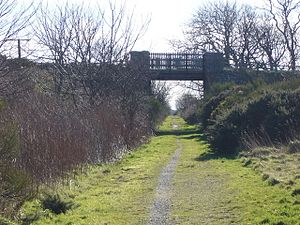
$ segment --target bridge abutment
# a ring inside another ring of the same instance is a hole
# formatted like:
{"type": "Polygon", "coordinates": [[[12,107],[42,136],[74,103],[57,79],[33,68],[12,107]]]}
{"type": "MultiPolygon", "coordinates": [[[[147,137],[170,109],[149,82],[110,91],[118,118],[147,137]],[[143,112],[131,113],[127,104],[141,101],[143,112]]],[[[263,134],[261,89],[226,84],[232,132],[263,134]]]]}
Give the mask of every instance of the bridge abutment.
{"type": "Polygon", "coordinates": [[[137,66],[137,67],[142,69],[148,71],[150,67],[150,52],[146,51],[131,51],[130,54],[130,63],[131,63],[137,66]]]}
{"type": "Polygon", "coordinates": [[[211,84],[215,82],[219,82],[220,79],[223,73],[224,65],[224,59],[223,54],[219,53],[204,53],[203,56],[203,68],[204,80],[203,78],[204,84],[204,90],[207,91],[208,91],[211,84]]]}

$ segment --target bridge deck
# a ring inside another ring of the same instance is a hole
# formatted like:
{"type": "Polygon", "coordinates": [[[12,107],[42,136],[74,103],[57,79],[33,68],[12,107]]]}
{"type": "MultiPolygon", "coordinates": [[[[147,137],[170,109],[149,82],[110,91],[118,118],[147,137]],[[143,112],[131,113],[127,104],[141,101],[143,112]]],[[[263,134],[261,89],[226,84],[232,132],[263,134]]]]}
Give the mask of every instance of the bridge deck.
{"type": "Polygon", "coordinates": [[[202,55],[198,54],[194,54],[162,53],[150,53],[150,69],[153,73],[153,80],[204,80],[203,69],[203,59],[202,55]]]}
{"type": "Polygon", "coordinates": [[[204,76],[203,72],[193,71],[171,71],[155,70],[151,70],[152,74],[151,79],[154,80],[204,80],[204,76]]]}

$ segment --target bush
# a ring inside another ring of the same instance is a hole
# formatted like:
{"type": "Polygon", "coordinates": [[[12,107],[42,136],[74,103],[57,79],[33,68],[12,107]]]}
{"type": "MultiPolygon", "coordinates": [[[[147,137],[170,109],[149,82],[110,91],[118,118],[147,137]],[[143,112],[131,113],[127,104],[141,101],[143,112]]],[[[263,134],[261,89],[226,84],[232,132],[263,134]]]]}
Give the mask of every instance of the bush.
{"type": "Polygon", "coordinates": [[[217,83],[214,83],[210,86],[209,91],[207,94],[208,94],[208,98],[210,95],[211,97],[216,96],[223,92],[227,90],[229,90],[236,86],[237,85],[233,82],[227,82],[223,83],[219,82],[215,82],[217,83]]]}
{"type": "Polygon", "coordinates": [[[279,91],[275,92],[273,91],[262,96],[255,101],[248,104],[247,108],[245,111],[245,115],[247,119],[245,122],[247,131],[259,131],[262,127],[264,131],[269,137],[273,143],[286,143],[294,133],[299,131],[300,126],[300,91],[279,91]]]}
{"type": "Polygon", "coordinates": [[[300,188],[296,189],[295,188],[292,192],[292,196],[295,196],[300,195],[300,188]]]}
{"type": "Polygon", "coordinates": [[[0,163],[0,210],[3,211],[5,216],[10,216],[20,207],[23,202],[32,196],[31,184],[31,180],[27,173],[19,168],[16,163],[19,157],[20,153],[20,148],[19,137],[16,126],[13,124],[2,123],[0,130],[0,156],[1,154],[0,163]]]}
{"type": "Polygon", "coordinates": [[[162,122],[170,112],[170,108],[167,102],[166,103],[164,99],[154,98],[156,97],[151,97],[149,100],[149,108],[150,106],[149,114],[150,118],[151,126],[153,129],[157,127],[156,126],[162,122]]]}
{"type": "Polygon", "coordinates": [[[0,216],[0,225],[14,225],[14,223],[5,218],[4,218],[0,216]]]}
{"type": "Polygon", "coordinates": [[[198,124],[199,122],[198,116],[197,113],[197,109],[195,109],[192,107],[188,109],[188,111],[187,109],[183,115],[183,117],[188,124],[198,124]]]}
{"type": "Polygon", "coordinates": [[[56,214],[66,213],[68,210],[72,208],[74,204],[72,202],[63,200],[61,196],[58,194],[50,195],[52,194],[47,194],[42,200],[41,202],[44,209],[47,209],[51,211],[56,214]]]}
{"type": "MultiPolygon", "coordinates": [[[[209,140],[214,148],[219,152],[228,154],[233,153],[242,145],[243,139],[248,138],[252,138],[264,145],[267,144],[275,145],[280,144],[285,144],[289,142],[290,138],[300,131],[300,90],[272,90],[272,88],[260,88],[253,91],[250,85],[246,85],[243,87],[238,87],[222,92],[217,96],[210,99],[202,108],[201,118],[203,126],[206,130],[209,140]]],[[[248,140],[249,144],[252,141],[248,140]]]]}
{"type": "Polygon", "coordinates": [[[197,114],[198,107],[199,103],[200,100],[196,97],[190,94],[183,94],[176,102],[177,110],[177,114],[178,114],[189,124],[195,124],[199,122],[199,120],[197,114]]]}
{"type": "Polygon", "coordinates": [[[270,186],[273,186],[280,183],[280,181],[272,177],[270,177],[266,180],[267,182],[270,186]]]}
{"type": "Polygon", "coordinates": [[[213,148],[221,153],[228,154],[236,153],[235,152],[236,150],[239,145],[239,138],[241,135],[243,128],[244,116],[245,116],[243,111],[238,108],[237,108],[233,110],[227,115],[227,116],[222,119],[220,119],[216,120],[215,124],[209,127],[208,130],[209,136],[208,136],[213,148]]]}
{"type": "MultiPolygon", "coordinates": [[[[221,103],[223,101],[224,101],[227,96],[230,95],[231,92],[229,91],[225,91],[214,97],[212,97],[204,103],[200,109],[200,115],[199,115],[203,130],[204,129],[206,129],[209,125],[213,125],[212,124],[213,119],[212,114],[221,103]]],[[[203,102],[207,100],[205,99],[204,99],[203,102]]]]}

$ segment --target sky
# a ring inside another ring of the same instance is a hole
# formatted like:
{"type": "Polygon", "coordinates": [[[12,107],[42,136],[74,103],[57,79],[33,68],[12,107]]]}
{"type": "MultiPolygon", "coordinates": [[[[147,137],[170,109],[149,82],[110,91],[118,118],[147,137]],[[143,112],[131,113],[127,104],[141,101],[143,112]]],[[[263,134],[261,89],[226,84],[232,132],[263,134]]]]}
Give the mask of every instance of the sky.
{"type": "MultiPolygon", "coordinates": [[[[182,32],[185,26],[195,11],[209,0],[126,0],[126,7],[128,11],[134,11],[137,23],[141,23],[151,17],[151,21],[145,34],[139,40],[136,44],[133,50],[138,51],[163,52],[174,52],[174,51],[169,44],[169,40],[180,39],[183,37],[182,32]]],[[[171,83],[172,88],[171,89],[169,103],[170,101],[171,108],[175,109],[175,103],[177,98],[187,90],[173,83],[171,83]]],[[[84,2],[84,4],[96,5],[100,0],[43,0],[51,4],[60,4],[66,1],[70,3],[80,3],[84,2]]],[[[263,7],[265,0],[236,0],[237,3],[242,4],[248,4],[255,7],[263,7]]],[[[124,2],[124,0],[111,0],[120,3],[124,2]]]]}
{"type": "Polygon", "coordinates": [[[147,15],[147,14],[151,16],[151,21],[148,29],[144,36],[136,46],[135,49],[138,50],[148,50],[154,52],[167,52],[172,50],[168,43],[170,40],[177,39],[182,37],[182,31],[184,27],[188,20],[194,12],[195,8],[197,8],[199,4],[199,0],[158,0],[130,0],[131,2],[135,2],[138,8],[144,8],[144,14],[147,15]]]}
{"type": "MultiPolygon", "coordinates": [[[[131,6],[135,5],[137,14],[140,12],[145,15],[151,15],[151,22],[148,29],[143,38],[139,41],[135,47],[135,50],[148,50],[154,52],[168,52],[173,50],[168,43],[171,40],[177,39],[182,37],[182,31],[189,20],[198,8],[202,5],[210,1],[200,0],[127,0],[131,6]]],[[[264,0],[235,0],[240,4],[249,4],[253,6],[262,7],[264,0]]]]}

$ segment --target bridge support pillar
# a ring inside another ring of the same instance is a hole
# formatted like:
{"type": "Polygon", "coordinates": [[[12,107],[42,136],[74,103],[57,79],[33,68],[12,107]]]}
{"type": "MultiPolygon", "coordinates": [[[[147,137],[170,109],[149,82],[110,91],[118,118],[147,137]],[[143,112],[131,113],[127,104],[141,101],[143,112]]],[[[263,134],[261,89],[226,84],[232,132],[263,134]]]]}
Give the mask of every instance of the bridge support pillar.
{"type": "Polygon", "coordinates": [[[148,71],[150,67],[150,52],[146,51],[131,51],[130,54],[130,61],[131,63],[139,68],[144,69],[142,70],[148,71]]]}
{"type": "Polygon", "coordinates": [[[218,76],[219,78],[222,74],[224,66],[224,61],[223,54],[219,53],[204,53],[203,58],[203,62],[204,82],[204,90],[205,92],[209,91],[210,85],[214,82],[218,81],[218,76]]]}
{"type": "Polygon", "coordinates": [[[138,70],[142,78],[143,78],[145,90],[150,93],[152,92],[151,87],[151,82],[150,63],[150,52],[146,51],[132,51],[128,54],[130,54],[130,63],[134,68],[138,70]]]}

